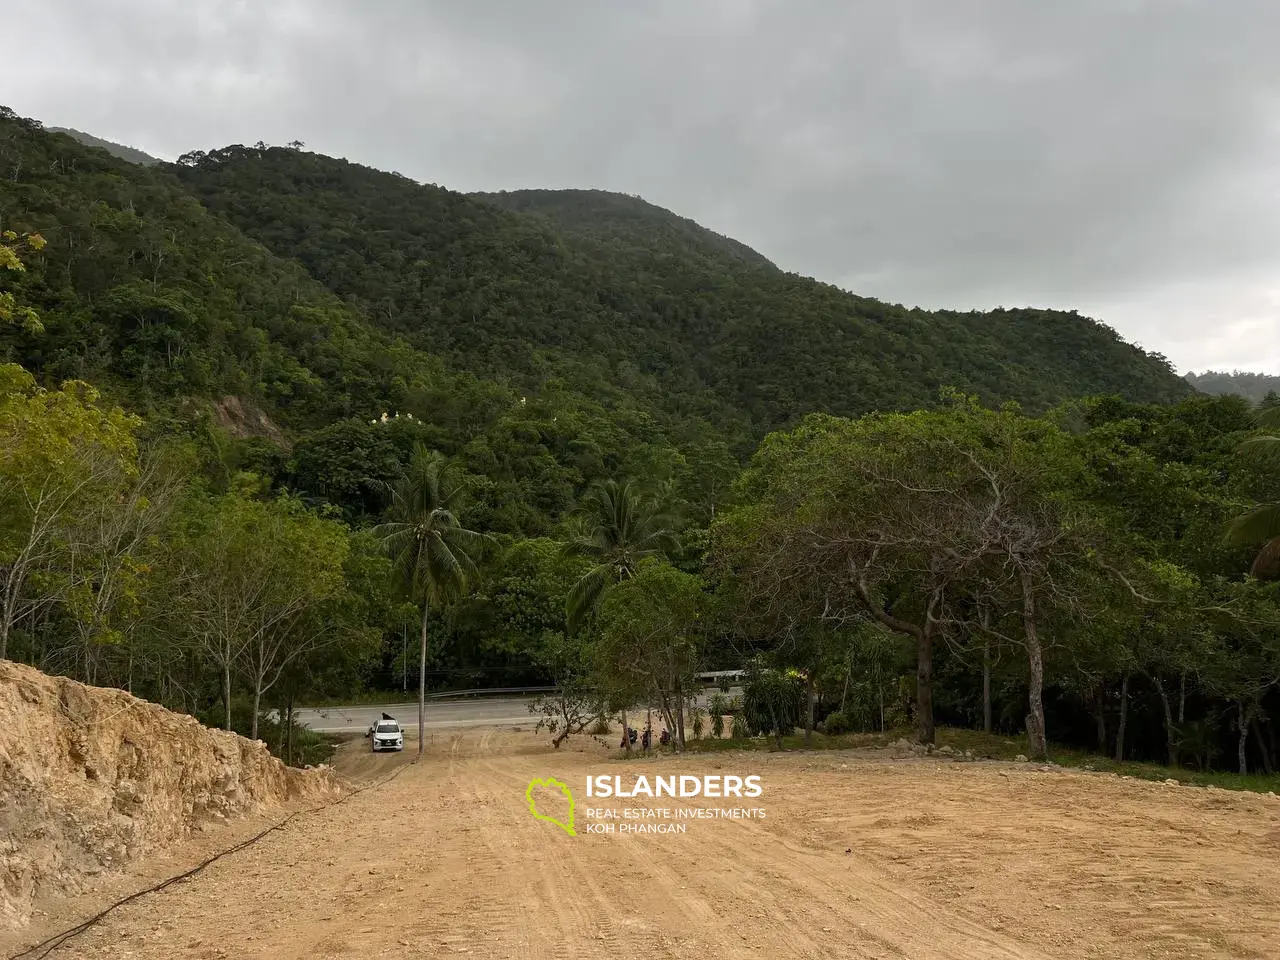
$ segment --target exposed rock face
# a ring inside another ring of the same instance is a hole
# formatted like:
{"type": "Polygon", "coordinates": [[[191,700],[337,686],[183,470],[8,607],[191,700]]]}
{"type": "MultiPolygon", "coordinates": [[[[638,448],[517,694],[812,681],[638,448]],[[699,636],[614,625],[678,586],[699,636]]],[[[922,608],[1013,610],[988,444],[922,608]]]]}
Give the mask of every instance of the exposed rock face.
{"type": "Polygon", "coordinates": [[[203,726],[190,716],[180,715],[116,689],[91,687],[7,661],[0,661],[0,924],[23,924],[34,897],[78,891],[96,874],[115,869],[144,852],[179,840],[204,823],[223,820],[299,798],[320,798],[340,792],[339,780],[327,769],[302,771],[289,768],[270,755],[264,744],[203,726]]]}

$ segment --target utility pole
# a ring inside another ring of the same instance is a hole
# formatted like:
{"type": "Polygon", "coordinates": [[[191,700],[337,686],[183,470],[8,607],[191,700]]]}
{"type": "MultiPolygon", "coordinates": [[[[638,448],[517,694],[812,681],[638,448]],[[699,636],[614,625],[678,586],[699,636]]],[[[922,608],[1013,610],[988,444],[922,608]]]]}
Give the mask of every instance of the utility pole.
{"type": "Polygon", "coordinates": [[[403,676],[402,685],[402,692],[407,692],[407,625],[402,627],[402,672],[403,676]]]}

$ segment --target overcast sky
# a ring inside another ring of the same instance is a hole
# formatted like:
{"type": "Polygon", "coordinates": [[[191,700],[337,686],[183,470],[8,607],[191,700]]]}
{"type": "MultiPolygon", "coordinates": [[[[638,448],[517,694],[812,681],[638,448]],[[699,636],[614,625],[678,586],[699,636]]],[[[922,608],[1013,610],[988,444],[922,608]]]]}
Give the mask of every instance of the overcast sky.
{"type": "Polygon", "coordinates": [[[309,148],[461,190],[588,186],[637,194],[753,246],[781,266],[870,296],[927,307],[1054,306],[1095,315],[1146,348],[1167,354],[1180,369],[1233,368],[1280,372],[1280,0],[278,0],[41,0],[7,9],[0,102],[50,125],[71,126],[166,157],[236,142],[304,140],[309,148]]]}

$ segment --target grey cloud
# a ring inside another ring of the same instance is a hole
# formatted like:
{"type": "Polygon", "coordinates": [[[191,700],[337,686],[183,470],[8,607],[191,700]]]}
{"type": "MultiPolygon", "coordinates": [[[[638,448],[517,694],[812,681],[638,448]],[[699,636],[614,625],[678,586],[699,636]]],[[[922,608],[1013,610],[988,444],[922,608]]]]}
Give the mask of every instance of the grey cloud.
{"type": "Polygon", "coordinates": [[[1181,364],[1280,368],[1280,309],[1271,270],[1280,259],[1280,202],[1274,172],[1280,122],[1280,6],[1268,0],[1078,0],[1065,4],[994,0],[624,2],[615,0],[424,2],[420,0],[275,0],[271,3],[149,0],[46,0],[17,14],[16,60],[5,71],[15,109],[164,155],[231,142],[305,140],[310,147],[462,190],[589,185],[639,194],[753,245],[782,266],[871,295],[924,306],[1040,305],[1081,308],[1181,364]]]}

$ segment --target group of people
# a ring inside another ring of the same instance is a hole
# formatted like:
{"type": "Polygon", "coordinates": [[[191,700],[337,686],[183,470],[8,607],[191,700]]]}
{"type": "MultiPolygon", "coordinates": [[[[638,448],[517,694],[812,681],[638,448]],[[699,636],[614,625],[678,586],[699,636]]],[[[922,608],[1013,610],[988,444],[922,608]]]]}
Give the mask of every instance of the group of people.
{"type": "MultiPolygon", "coordinates": [[[[650,750],[652,745],[652,725],[647,723],[642,736],[638,735],[636,729],[628,726],[625,734],[619,746],[625,750],[629,742],[633,747],[637,743],[637,739],[641,739],[641,746],[644,751],[650,750]]],[[[659,744],[665,746],[671,742],[671,735],[664,725],[659,737],[659,744]]]]}

